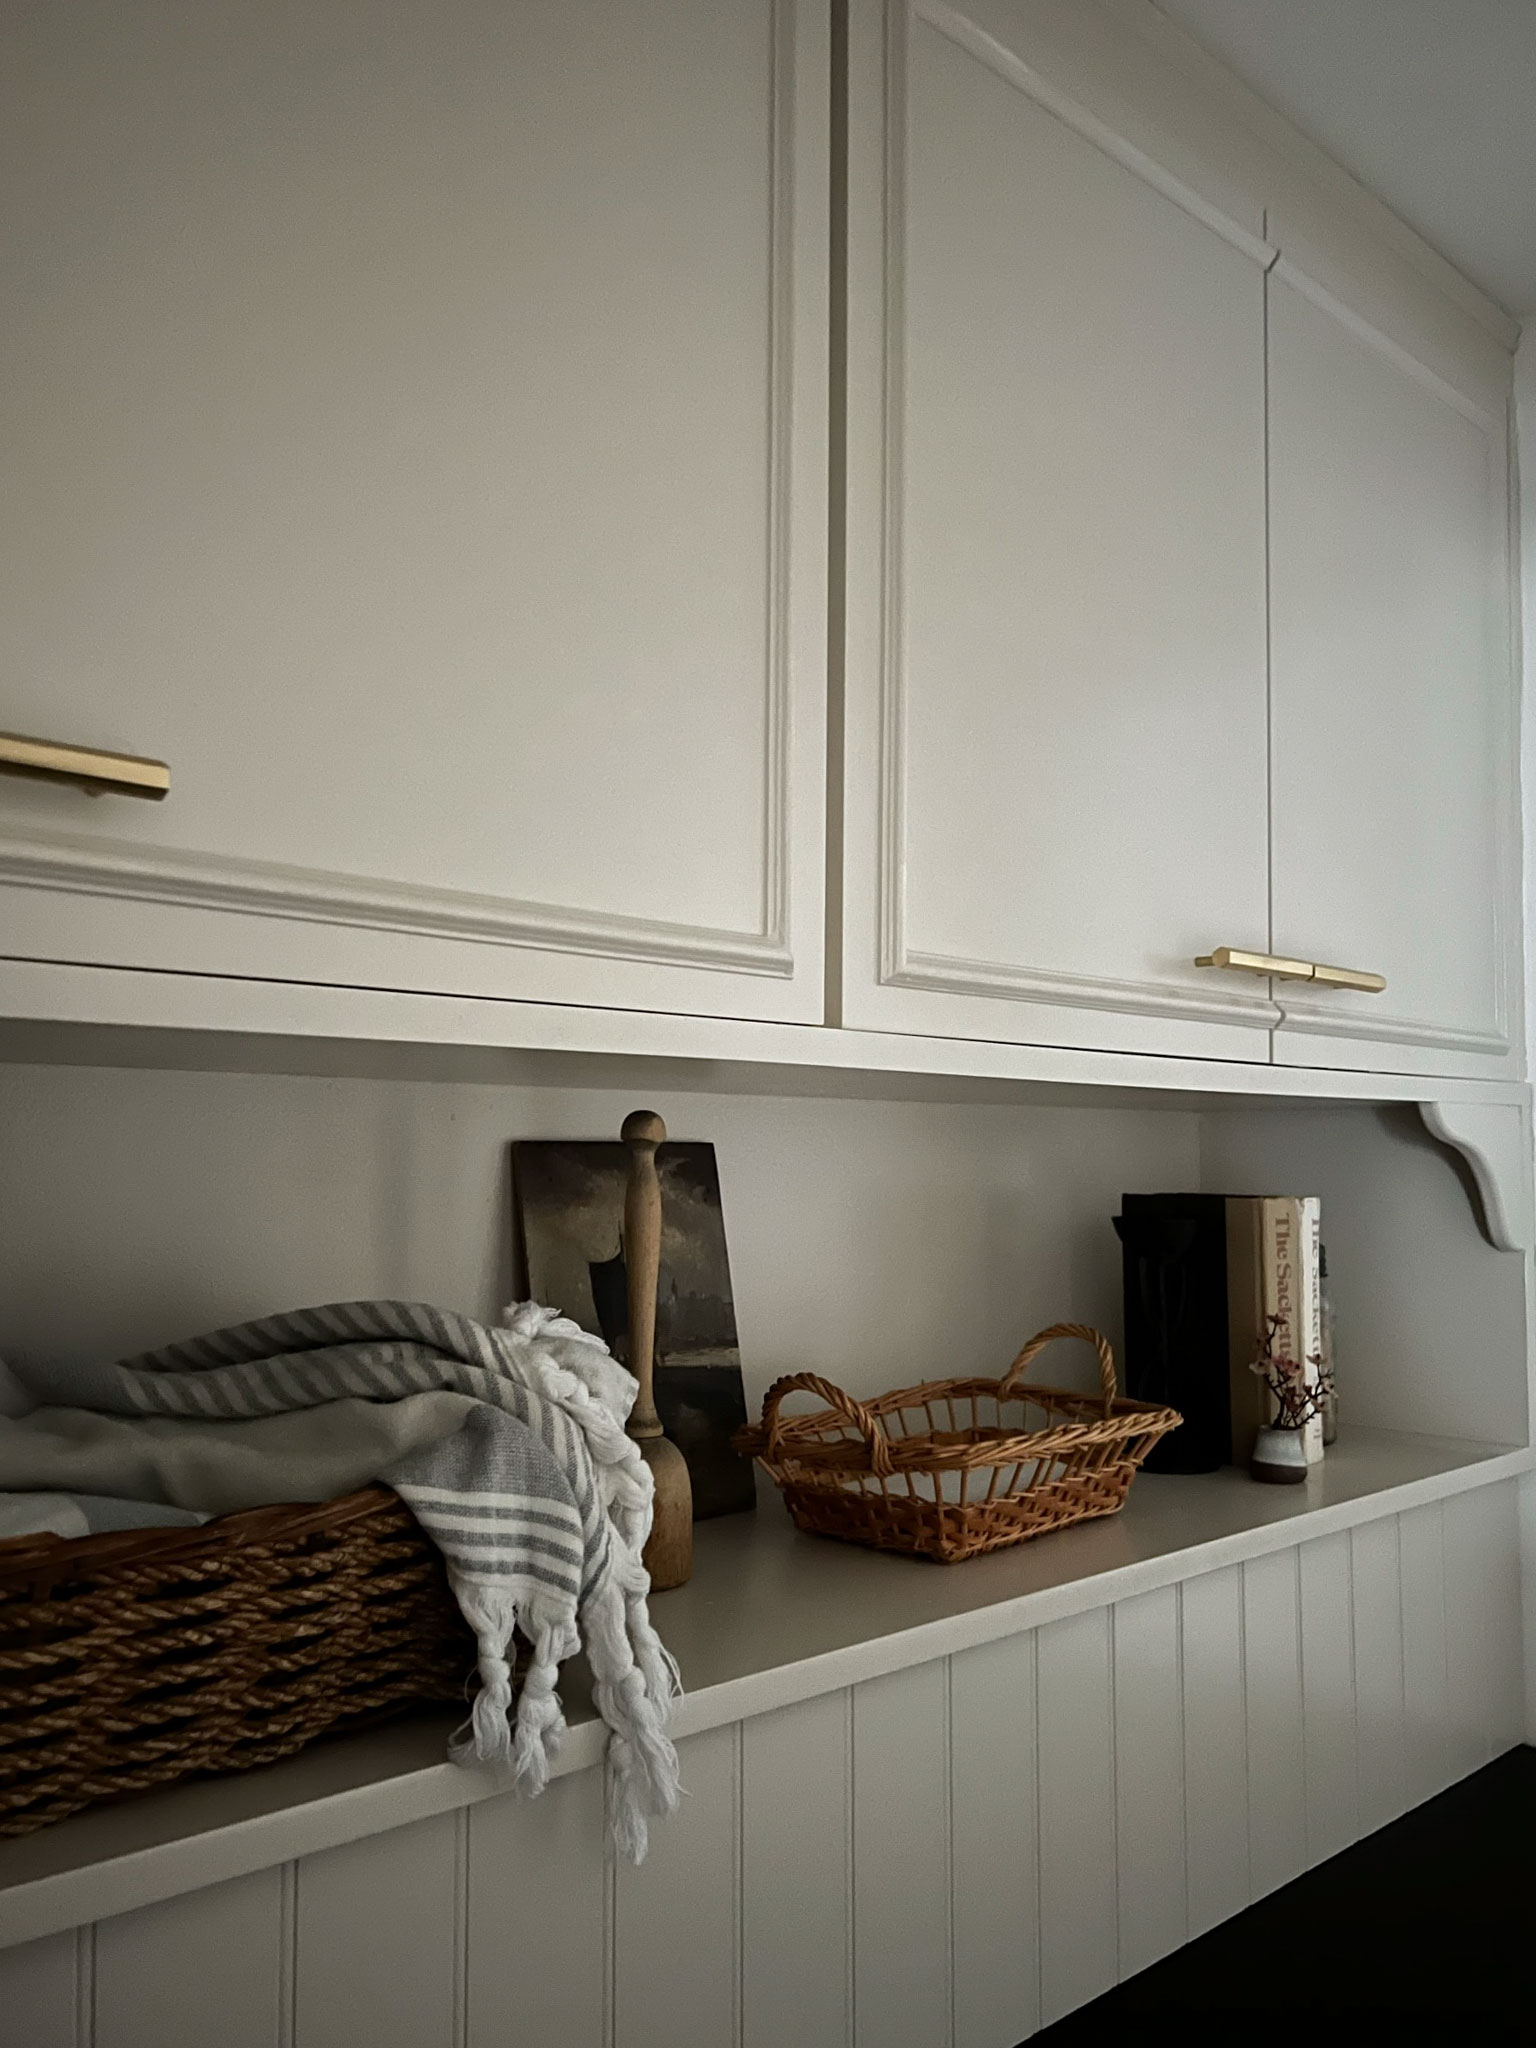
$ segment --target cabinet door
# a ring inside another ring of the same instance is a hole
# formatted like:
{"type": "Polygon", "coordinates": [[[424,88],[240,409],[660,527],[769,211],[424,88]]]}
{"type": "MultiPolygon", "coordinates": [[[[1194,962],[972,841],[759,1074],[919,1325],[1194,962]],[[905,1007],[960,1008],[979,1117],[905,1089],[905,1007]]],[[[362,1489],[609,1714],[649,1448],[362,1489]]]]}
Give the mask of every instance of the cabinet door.
{"type": "Polygon", "coordinates": [[[1264,946],[1267,930],[1263,243],[1054,91],[1002,37],[1019,34],[1020,9],[889,7],[859,0],[851,40],[843,1020],[851,1025],[1266,1060],[1273,1009],[1263,985],[1202,973],[1193,960],[1216,944],[1264,946]]]}
{"type": "Polygon", "coordinates": [[[0,348],[0,729],[166,759],[172,790],[159,805],[0,777],[0,954],[212,973],[777,1017],[820,1017],[825,669],[827,10],[815,0],[424,0],[382,12],[368,0],[82,1],[6,12],[0,68],[4,319],[0,348]]]}
{"type": "Polygon", "coordinates": [[[1454,386],[1283,260],[1269,281],[1271,487],[1274,951],[1385,975],[1379,995],[1285,983],[1276,988],[1285,1016],[1275,1053],[1282,1062],[1432,1073],[1496,1073],[1510,1071],[1518,932],[1513,792],[1518,749],[1511,667],[1505,416],[1454,386]]]}

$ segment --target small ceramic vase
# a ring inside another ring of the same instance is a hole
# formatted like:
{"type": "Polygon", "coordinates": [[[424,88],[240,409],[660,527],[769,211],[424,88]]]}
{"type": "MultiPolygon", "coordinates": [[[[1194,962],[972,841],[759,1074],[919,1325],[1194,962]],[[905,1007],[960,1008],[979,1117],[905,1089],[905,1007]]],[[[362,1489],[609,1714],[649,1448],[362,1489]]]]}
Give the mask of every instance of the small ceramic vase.
{"type": "Polygon", "coordinates": [[[1297,1484],[1305,1481],[1308,1469],[1300,1430],[1277,1427],[1261,1427],[1258,1432],[1250,1464],[1251,1476],[1258,1481],[1271,1484],[1297,1484]]]}

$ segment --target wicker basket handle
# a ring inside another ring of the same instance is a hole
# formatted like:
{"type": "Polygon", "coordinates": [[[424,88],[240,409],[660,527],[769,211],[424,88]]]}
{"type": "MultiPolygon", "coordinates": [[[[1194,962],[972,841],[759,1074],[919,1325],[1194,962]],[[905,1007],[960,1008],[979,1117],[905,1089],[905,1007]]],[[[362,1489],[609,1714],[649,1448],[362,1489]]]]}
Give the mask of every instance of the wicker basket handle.
{"type": "Polygon", "coordinates": [[[999,1400],[1018,1395],[1025,1374],[1042,1351],[1055,1340],[1066,1338],[1078,1338],[1094,1344],[1098,1355],[1101,1386],[1106,1416],[1110,1413],[1118,1388],[1113,1350],[1106,1337],[1093,1327],[1074,1323],[1060,1323],[1042,1330],[1028,1341],[998,1385],[997,1396],[999,1400]]]}
{"type": "Polygon", "coordinates": [[[767,1439],[766,1455],[770,1462],[776,1459],[780,1450],[779,1431],[779,1409],[783,1398],[792,1392],[803,1391],[815,1394],[859,1429],[869,1448],[872,1472],[879,1477],[888,1477],[893,1469],[890,1444],[882,1423],[868,1408],[831,1382],[815,1374],[801,1373],[784,1377],[773,1383],[765,1395],[762,1422],[767,1439]]]}

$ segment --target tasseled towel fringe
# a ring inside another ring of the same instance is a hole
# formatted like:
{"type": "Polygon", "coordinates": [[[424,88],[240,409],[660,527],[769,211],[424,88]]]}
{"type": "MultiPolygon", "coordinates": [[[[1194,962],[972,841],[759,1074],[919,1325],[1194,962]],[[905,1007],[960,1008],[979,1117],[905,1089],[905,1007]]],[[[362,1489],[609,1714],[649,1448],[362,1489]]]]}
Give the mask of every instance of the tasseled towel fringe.
{"type": "MultiPolygon", "coordinates": [[[[680,1691],[678,1668],[650,1625],[644,1601],[649,1582],[638,1562],[614,1558],[615,1574],[590,1598],[583,1613],[595,1705],[609,1730],[606,1765],[610,1830],[620,1853],[636,1865],[646,1857],[649,1819],[675,1811],[681,1793],[678,1757],[666,1730],[671,1704],[680,1691]]],[[[537,1599],[520,1612],[516,1598],[503,1587],[488,1587],[453,1576],[456,1598],[478,1641],[480,1684],[469,1718],[450,1738],[451,1761],[511,1765],[517,1789],[532,1797],[544,1790],[566,1726],[557,1690],[559,1662],[580,1647],[573,1619],[537,1599]],[[520,1620],[534,1647],[513,1720],[511,1653],[513,1633],[520,1620]]]]}

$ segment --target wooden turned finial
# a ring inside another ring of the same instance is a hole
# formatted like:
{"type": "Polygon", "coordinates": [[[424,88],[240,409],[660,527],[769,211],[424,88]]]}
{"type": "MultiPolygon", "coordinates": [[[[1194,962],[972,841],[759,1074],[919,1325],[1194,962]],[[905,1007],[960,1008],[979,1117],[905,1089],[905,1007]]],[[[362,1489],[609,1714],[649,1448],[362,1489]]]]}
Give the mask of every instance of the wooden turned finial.
{"type": "Polygon", "coordinates": [[[642,1556],[655,1591],[683,1584],[692,1572],[692,1497],[688,1470],[680,1449],[666,1438],[654,1400],[654,1347],[661,1235],[661,1192],[655,1152],[667,1135],[661,1116],[639,1109],[625,1118],[620,1134],[629,1154],[624,1214],[624,1248],[627,1282],[629,1366],[639,1385],[628,1427],[654,1477],[655,1497],[652,1531],[642,1556]]]}

